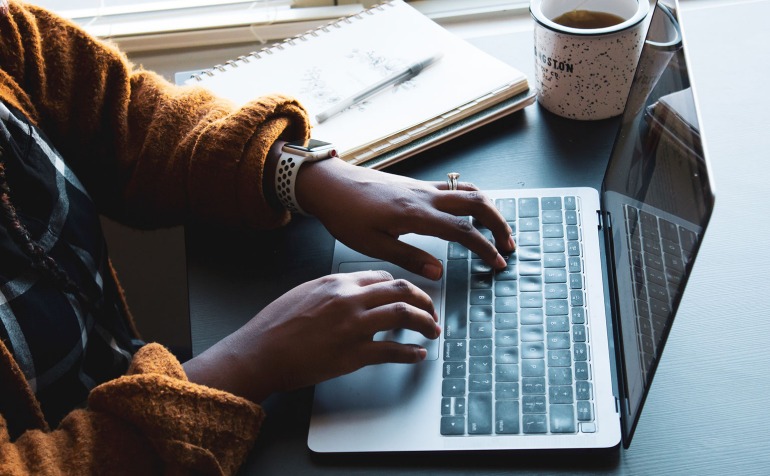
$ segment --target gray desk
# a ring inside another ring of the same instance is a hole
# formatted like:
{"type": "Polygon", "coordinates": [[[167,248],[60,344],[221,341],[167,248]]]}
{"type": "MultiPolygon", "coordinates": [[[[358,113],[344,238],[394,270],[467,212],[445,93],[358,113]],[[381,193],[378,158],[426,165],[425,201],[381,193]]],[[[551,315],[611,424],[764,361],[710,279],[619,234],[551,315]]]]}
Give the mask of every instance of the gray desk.
{"type": "MultiPolygon", "coordinates": [[[[310,389],[274,397],[265,403],[269,416],[259,440],[242,472],[259,474],[508,474],[581,472],[623,474],[770,474],[770,439],[765,432],[770,411],[770,350],[770,285],[766,275],[770,268],[768,249],[770,189],[766,183],[770,177],[770,120],[767,114],[770,41],[766,23],[770,15],[770,0],[726,6],[704,2],[704,8],[683,11],[682,18],[716,188],[717,206],[630,450],[581,458],[575,464],[553,456],[544,461],[525,455],[498,454],[488,459],[478,455],[450,456],[447,461],[432,455],[408,455],[317,458],[307,450],[305,441],[312,395],[310,389]]],[[[193,349],[196,354],[241,325],[266,304],[298,283],[329,273],[333,240],[315,220],[300,218],[285,229],[269,233],[219,237],[217,232],[198,228],[186,230],[193,349]]],[[[559,119],[533,106],[523,112],[486,127],[390,169],[394,172],[425,179],[442,179],[448,170],[457,170],[483,188],[589,185],[599,187],[617,122],[575,123],[559,119]],[[549,169],[561,171],[557,178],[543,173],[549,169]]],[[[528,32],[478,43],[526,70],[530,62],[531,40],[528,32]]]]}

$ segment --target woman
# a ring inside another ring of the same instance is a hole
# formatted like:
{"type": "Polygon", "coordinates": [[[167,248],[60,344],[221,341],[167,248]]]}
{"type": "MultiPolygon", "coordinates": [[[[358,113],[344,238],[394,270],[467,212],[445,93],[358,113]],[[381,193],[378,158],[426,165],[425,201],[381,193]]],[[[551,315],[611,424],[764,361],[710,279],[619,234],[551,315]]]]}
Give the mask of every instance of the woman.
{"type": "MultiPolygon", "coordinates": [[[[222,227],[277,227],[290,220],[285,197],[277,197],[272,181],[284,141],[308,139],[310,128],[306,112],[294,99],[277,95],[261,98],[239,109],[203,90],[174,87],[153,73],[134,68],[119,52],[43,9],[11,0],[0,16],[0,336],[0,473],[139,474],[190,472],[229,474],[236,471],[254,442],[264,415],[258,403],[272,393],[299,388],[373,364],[387,362],[415,363],[426,357],[424,348],[371,340],[378,330],[407,327],[435,339],[440,333],[432,303],[423,291],[382,271],[329,276],[300,285],[263,309],[242,328],[182,366],[161,344],[145,344],[139,340],[107,256],[99,224],[99,213],[131,226],[150,228],[203,220],[222,227]]],[[[511,230],[491,203],[470,184],[460,183],[457,191],[448,191],[446,185],[426,183],[353,166],[335,158],[302,165],[296,177],[295,204],[318,218],[336,238],[363,252],[390,261],[429,278],[438,279],[443,271],[437,259],[396,239],[411,231],[461,242],[495,267],[505,266],[499,251],[461,216],[472,216],[490,229],[503,252],[513,250],[511,230]]]]}

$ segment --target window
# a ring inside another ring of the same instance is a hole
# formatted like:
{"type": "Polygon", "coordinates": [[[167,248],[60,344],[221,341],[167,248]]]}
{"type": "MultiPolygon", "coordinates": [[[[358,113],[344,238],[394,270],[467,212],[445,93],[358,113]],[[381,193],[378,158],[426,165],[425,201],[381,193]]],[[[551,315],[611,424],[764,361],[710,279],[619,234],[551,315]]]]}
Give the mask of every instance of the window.
{"type": "MultiPolygon", "coordinates": [[[[28,0],[58,13],[75,21],[96,36],[113,40],[126,52],[156,49],[166,49],[245,42],[267,42],[294,36],[339,17],[355,13],[378,2],[378,0],[108,0],[28,0]]],[[[503,11],[526,11],[528,0],[418,0],[408,2],[430,17],[438,21],[489,15],[503,11]]]]}

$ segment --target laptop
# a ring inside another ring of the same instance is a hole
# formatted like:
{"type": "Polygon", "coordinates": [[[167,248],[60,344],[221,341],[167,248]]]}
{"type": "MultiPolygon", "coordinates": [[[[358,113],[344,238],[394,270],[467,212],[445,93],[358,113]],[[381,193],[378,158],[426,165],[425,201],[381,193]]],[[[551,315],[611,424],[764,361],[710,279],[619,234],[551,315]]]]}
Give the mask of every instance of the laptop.
{"type": "Polygon", "coordinates": [[[714,205],[714,197],[675,6],[661,0],[656,5],[601,190],[589,188],[485,190],[514,230],[518,250],[509,256],[507,269],[496,272],[461,245],[426,236],[407,235],[400,238],[437,256],[445,267],[444,277],[436,283],[356,252],[336,242],[331,272],[383,269],[413,282],[430,295],[439,314],[442,335],[434,342],[408,330],[382,332],[374,338],[421,344],[429,351],[426,360],[416,365],[386,364],[367,367],[316,386],[308,439],[309,449],[319,453],[610,448],[629,445],[714,205]]]}

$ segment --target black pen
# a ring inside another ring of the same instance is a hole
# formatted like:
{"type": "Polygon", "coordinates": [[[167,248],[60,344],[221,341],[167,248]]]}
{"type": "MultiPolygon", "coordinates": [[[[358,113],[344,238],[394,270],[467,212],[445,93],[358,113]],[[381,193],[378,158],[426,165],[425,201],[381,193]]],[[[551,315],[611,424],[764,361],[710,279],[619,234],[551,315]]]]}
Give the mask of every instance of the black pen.
{"type": "Polygon", "coordinates": [[[402,70],[372,85],[367,87],[353,95],[338,102],[327,109],[316,115],[316,120],[319,124],[327,120],[331,117],[360,102],[380,91],[385,88],[413,78],[440,58],[442,54],[435,54],[424,59],[414,63],[402,70]]]}

